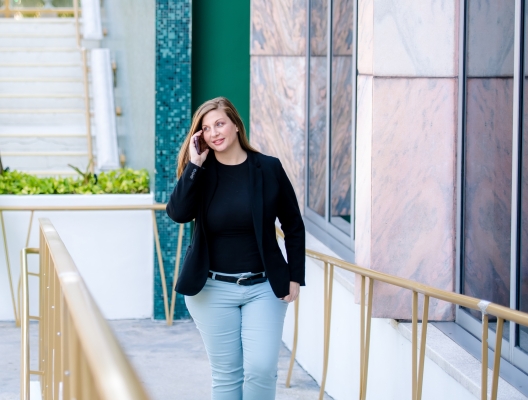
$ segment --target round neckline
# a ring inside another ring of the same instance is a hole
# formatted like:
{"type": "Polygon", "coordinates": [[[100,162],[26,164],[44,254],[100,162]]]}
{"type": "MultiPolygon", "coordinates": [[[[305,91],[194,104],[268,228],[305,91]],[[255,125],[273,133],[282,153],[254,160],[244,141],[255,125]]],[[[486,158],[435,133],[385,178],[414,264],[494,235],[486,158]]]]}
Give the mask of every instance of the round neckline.
{"type": "Polygon", "coordinates": [[[220,166],[229,168],[230,167],[236,167],[241,166],[248,162],[248,158],[250,157],[246,157],[246,158],[242,163],[230,165],[228,164],[224,164],[219,161],[216,158],[216,161],[220,166]]]}

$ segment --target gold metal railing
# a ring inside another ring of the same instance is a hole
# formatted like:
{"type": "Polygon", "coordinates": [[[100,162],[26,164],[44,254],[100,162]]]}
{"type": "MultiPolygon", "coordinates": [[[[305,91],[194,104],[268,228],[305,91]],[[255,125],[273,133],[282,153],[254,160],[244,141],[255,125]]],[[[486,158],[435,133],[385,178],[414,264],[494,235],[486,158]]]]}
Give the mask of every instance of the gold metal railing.
{"type": "Polygon", "coordinates": [[[171,298],[169,303],[165,270],[162,254],[155,211],[165,211],[166,204],[150,204],[148,205],[126,205],[104,206],[0,206],[0,223],[2,231],[4,251],[14,315],[17,326],[20,326],[20,312],[21,280],[19,279],[18,283],[17,294],[15,295],[11,266],[7,242],[7,237],[4,216],[4,211],[22,211],[31,212],[30,216],[25,245],[26,249],[29,245],[29,241],[35,212],[38,211],[119,211],[142,210],[150,210],[153,223],[153,231],[154,235],[156,252],[159,266],[164,305],[164,309],[167,325],[171,326],[173,323],[173,319],[176,302],[176,293],[174,290],[177,279],[179,275],[180,261],[182,250],[184,228],[184,224],[180,224],[179,228],[175,263],[174,268],[173,280],[171,298]]]}
{"type": "MultiPolygon", "coordinates": [[[[422,396],[422,391],[425,353],[427,334],[429,299],[433,298],[482,312],[482,335],[481,394],[481,400],[488,400],[488,327],[489,315],[495,316],[497,320],[494,361],[492,373],[491,400],[496,400],[498,392],[498,382],[504,321],[507,320],[528,327],[528,313],[518,311],[480,299],[439,289],[410,280],[364,268],[322,253],[307,249],[306,256],[312,259],[320,261],[324,264],[324,328],[323,351],[323,372],[320,390],[319,399],[323,399],[328,368],[331,321],[334,267],[338,267],[361,276],[360,315],[360,353],[359,400],[366,400],[372,311],[373,281],[381,282],[412,291],[412,332],[411,336],[412,354],[412,372],[411,379],[413,400],[420,400],[422,396]],[[418,294],[424,295],[421,338],[418,342],[418,294]]],[[[290,363],[286,384],[289,388],[297,346],[298,333],[299,297],[295,303],[294,326],[294,338],[290,363]]],[[[277,227],[277,236],[284,238],[283,234],[277,227]]]]}
{"type": "Polygon", "coordinates": [[[22,321],[21,399],[29,400],[30,375],[35,374],[40,376],[41,390],[43,399],[108,400],[120,399],[127,400],[147,400],[148,396],[137,376],[86,286],[69,253],[49,219],[40,219],[40,248],[25,248],[22,253],[22,321]],[[29,324],[31,319],[39,321],[39,366],[37,371],[30,370],[29,343],[29,324]],[[39,316],[29,316],[29,305],[28,279],[30,275],[40,278],[39,316]],[[30,273],[28,269],[27,254],[40,254],[40,267],[38,273],[30,273]]]}

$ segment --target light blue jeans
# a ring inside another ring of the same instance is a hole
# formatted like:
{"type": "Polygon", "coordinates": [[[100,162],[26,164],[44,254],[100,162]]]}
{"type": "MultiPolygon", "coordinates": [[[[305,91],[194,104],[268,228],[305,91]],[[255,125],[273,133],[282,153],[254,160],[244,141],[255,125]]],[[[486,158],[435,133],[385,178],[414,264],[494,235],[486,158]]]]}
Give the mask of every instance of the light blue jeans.
{"type": "MultiPolygon", "coordinates": [[[[250,286],[242,286],[231,283],[208,279],[204,287],[196,296],[185,296],[186,305],[202,337],[211,366],[212,374],[212,400],[275,400],[278,359],[285,315],[288,303],[276,297],[268,281],[250,286]]],[[[242,276],[248,274],[233,274],[229,276],[242,276]]]]}

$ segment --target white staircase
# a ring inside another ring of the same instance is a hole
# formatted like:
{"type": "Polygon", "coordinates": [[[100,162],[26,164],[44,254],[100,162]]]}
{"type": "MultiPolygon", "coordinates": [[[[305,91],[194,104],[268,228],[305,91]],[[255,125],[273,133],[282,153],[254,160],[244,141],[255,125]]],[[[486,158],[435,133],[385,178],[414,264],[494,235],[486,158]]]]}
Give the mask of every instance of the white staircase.
{"type": "Polygon", "coordinates": [[[41,18],[17,20],[8,18],[0,18],[0,153],[4,167],[40,175],[72,175],[77,173],[67,165],[72,164],[82,170],[86,170],[89,160],[87,136],[82,55],[77,46],[75,20],[67,18],[41,18]]]}

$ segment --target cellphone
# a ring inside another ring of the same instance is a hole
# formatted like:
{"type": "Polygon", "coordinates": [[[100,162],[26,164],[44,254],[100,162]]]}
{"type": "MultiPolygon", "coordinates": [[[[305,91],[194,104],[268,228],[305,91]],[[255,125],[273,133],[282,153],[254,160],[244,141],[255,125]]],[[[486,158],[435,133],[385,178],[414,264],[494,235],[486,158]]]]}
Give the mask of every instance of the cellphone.
{"type": "Polygon", "coordinates": [[[199,156],[202,152],[201,149],[199,137],[194,137],[194,145],[199,156]]]}

